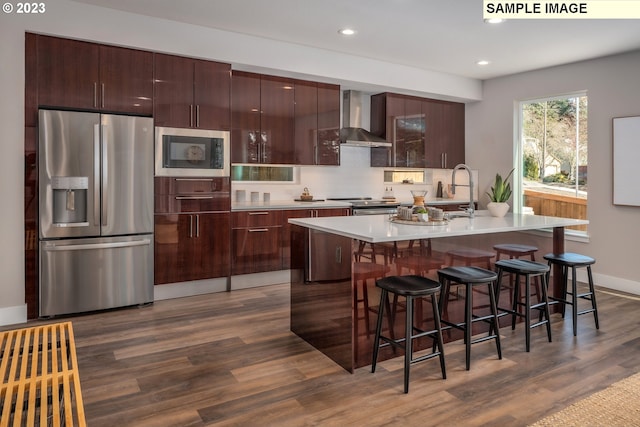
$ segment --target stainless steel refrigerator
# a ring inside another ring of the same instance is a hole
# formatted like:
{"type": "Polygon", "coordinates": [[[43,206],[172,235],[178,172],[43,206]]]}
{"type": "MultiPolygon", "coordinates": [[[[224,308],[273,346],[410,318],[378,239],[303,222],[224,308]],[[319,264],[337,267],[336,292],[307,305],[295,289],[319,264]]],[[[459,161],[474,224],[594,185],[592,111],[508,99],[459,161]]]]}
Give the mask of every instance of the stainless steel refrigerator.
{"type": "Polygon", "coordinates": [[[83,312],[153,302],[153,167],[154,138],[153,120],[149,118],[83,112],[39,110],[39,259],[40,317],[83,312]]]}

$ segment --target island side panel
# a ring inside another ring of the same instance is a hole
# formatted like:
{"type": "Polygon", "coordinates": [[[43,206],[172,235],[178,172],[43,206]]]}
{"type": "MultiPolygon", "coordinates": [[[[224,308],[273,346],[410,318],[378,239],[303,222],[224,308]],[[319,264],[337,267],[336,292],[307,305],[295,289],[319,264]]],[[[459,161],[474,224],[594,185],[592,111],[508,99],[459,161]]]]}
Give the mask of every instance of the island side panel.
{"type": "Polygon", "coordinates": [[[352,290],[351,267],[351,239],[294,225],[291,226],[291,330],[352,374],[354,369],[352,290]]]}

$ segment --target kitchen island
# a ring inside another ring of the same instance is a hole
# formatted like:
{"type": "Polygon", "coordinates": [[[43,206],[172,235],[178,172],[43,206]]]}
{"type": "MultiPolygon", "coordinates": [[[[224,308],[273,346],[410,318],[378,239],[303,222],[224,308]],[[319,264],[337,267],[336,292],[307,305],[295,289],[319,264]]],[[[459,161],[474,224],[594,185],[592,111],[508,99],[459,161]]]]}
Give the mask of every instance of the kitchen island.
{"type": "MultiPolygon", "coordinates": [[[[437,270],[451,262],[446,253],[452,249],[466,246],[478,235],[486,246],[484,250],[491,250],[488,236],[503,236],[512,243],[516,243],[512,232],[535,230],[553,230],[552,251],[558,253],[564,250],[564,227],[588,224],[586,220],[515,214],[509,213],[503,218],[490,217],[486,211],[478,211],[474,218],[460,217],[444,222],[440,225],[412,225],[395,222],[387,215],[289,219],[291,226],[291,330],[350,372],[356,368],[370,364],[378,297],[375,280],[385,276],[399,274],[421,274],[435,279],[437,270]]],[[[400,337],[404,326],[393,318],[385,316],[384,328],[392,328],[400,337]]],[[[455,295],[449,300],[449,313],[455,313],[459,297],[455,295]]],[[[389,348],[379,354],[380,360],[397,356],[389,348]]],[[[423,316],[417,309],[418,314],[425,323],[432,321],[427,314],[423,316]]],[[[392,310],[403,311],[403,300],[392,310]]],[[[552,285],[552,292],[557,295],[560,287],[552,285]]],[[[479,295],[478,304],[483,301],[479,295]]]]}

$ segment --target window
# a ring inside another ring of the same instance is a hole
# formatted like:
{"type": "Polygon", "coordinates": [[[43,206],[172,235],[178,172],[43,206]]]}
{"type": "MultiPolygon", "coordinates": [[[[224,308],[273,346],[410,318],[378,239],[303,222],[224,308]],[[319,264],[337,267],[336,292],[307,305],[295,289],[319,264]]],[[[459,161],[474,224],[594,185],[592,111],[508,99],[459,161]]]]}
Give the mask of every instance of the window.
{"type": "MultiPolygon", "coordinates": [[[[552,216],[583,219],[587,219],[587,145],[587,116],[588,106],[586,93],[578,93],[565,96],[524,101],[519,103],[519,142],[516,148],[516,168],[521,173],[513,174],[519,178],[514,181],[514,209],[525,213],[533,211],[536,215],[552,216]]],[[[586,226],[572,228],[586,233],[586,226]]]]}

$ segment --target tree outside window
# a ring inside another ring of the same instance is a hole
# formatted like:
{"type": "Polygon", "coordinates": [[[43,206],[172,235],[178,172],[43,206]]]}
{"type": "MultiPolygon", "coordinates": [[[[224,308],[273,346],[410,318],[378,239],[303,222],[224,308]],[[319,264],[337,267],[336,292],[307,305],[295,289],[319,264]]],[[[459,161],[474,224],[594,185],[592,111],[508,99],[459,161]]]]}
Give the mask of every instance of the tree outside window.
{"type": "MultiPolygon", "coordinates": [[[[522,178],[521,185],[523,207],[527,207],[538,215],[554,216],[586,219],[588,147],[588,134],[587,119],[588,105],[586,93],[571,96],[540,99],[520,103],[520,115],[521,145],[520,149],[522,178]]],[[[587,226],[575,227],[584,231],[587,226]]]]}

